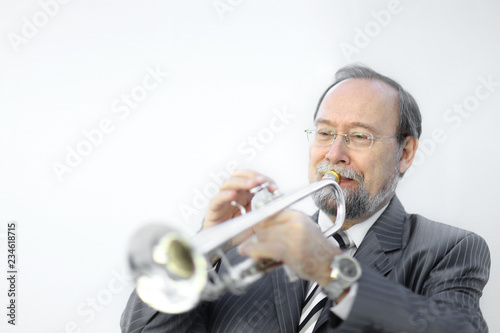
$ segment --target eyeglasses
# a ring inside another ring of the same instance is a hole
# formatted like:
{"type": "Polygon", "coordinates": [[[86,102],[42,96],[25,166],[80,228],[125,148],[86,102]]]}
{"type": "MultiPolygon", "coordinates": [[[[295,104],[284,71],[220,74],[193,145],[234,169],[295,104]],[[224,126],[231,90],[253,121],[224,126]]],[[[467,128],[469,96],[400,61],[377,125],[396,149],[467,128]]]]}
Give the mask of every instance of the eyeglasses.
{"type": "Polygon", "coordinates": [[[337,133],[334,130],[322,128],[314,128],[312,129],[305,130],[309,143],[316,146],[328,146],[332,145],[338,135],[344,136],[344,142],[346,146],[350,149],[357,150],[362,150],[369,149],[373,146],[374,141],[386,138],[393,138],[398,137],[398,135],[379,137],[374,137],[371,133],[365,132],[352,132],[347,134],[337,133]]]}

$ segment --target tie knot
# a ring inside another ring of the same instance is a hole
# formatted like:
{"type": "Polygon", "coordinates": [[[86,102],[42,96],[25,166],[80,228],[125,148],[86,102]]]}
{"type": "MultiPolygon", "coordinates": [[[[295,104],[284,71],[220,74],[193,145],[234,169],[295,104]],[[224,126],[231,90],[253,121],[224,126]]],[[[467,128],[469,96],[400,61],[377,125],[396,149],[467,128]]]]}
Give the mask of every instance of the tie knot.
{"type": "Polygon", "coordinates": [[[348,249],[354,246],[354,243],[345,232],[341,231],[339,231],[332,236],[338,243],[340,248],[341,249],[348,249]]]}

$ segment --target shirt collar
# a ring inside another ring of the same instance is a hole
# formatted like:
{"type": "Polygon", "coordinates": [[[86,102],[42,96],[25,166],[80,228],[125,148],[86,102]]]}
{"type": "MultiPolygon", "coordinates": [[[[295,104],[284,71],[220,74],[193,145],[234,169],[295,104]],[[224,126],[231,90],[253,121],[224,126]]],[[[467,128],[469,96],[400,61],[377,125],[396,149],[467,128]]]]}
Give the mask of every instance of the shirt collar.
{"type": "MultiPolygon", "coordinates": [[[[349,228],[345,232],[350,238],[354,242],[356,249],[360,246],[362,241],[371,227],[381,215],[385,210],[389,204],[387,204],[365,220],[361,222],[357,223],[349,228]]],[[[332,226],[332,222],[328,216],[324,212],[320,210],[318,219],[318,223],[322,231],[327,229],[332,226]]]]}

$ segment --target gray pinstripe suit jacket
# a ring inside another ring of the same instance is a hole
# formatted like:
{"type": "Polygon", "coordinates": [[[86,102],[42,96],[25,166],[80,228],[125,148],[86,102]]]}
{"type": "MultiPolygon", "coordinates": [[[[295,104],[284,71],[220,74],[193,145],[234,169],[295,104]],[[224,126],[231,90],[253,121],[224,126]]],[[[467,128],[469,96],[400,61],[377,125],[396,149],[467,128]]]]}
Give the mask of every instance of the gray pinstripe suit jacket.
{"type": "MultiPolygon", "coordinates": [[[[489,276],[490,258],[488,246],[481,237],[471,232],[428,220],[418,215],[408,215],[398,199],[394,197],[389,206],[369,231],[355,255],[362,266],[363,274],[359,281],[356,299],[348,318],[334,329],[335,321],[329,309],[329,300],[316,325],[315,332],[488,332],[479,307],[479,299],[489,276]]],[[[121,319],[122,333],[195,332],[297,332],[306,283],[302,280],[292,283],[288,282],[283,269],[277,269],[253,285],[242,295],[226,294],[217,301],[203,303],[190,312],[178,315],[160,313],[148,307],[133,292],[121,319]]],[[[234,250],[232,256],[237,256],[234,250]]]]}

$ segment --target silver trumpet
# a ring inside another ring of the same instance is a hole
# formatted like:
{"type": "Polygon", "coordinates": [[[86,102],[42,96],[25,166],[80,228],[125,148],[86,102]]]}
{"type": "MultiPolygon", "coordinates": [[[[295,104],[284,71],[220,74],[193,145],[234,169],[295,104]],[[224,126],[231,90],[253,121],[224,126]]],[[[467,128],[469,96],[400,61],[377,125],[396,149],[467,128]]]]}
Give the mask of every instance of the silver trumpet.
{"type": "MultiPolygon", "coordinates": [[[[162,224],[152,224],[141,229],[132,237],[129,247],[128,260],[131,272],[136,281],[136,291],[140,298],[151,307],[165,313],[179,313],[188,311],[204,300],[214,300],[227,291],[240,294],[245,288],[259,279],[269,271],[283,265],[273,260],[262,260],[257,262],[250,258],[234,266],[230,264],[224,253],[233,246],[235,239],[260,222],[319,190],[328,186],[331,188],[336,201],[337,213],[335,221],[329,229],[324,232],[325,237],[331,236],[342,227],[345,217],[345,200],[339,184],[340,180],[339,174],[329,170],[322,179],[290,195],[277,198],[267,190],[265,184],[251,190],[252,193],[263,192],[266,197],[266,203],[246,214],[243,207],[236,203],[232,204],[242,209],[242,215],[219,224],[190,237],[170,226],[162,224]],[[211,263],[222,261],[228,273],[219,275],[211,263]]],[[[284,266],[290,279],[297,279],[296,275],[286,266],[284,266]]]]}

